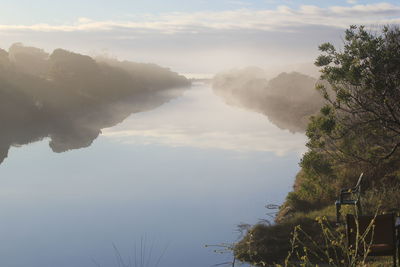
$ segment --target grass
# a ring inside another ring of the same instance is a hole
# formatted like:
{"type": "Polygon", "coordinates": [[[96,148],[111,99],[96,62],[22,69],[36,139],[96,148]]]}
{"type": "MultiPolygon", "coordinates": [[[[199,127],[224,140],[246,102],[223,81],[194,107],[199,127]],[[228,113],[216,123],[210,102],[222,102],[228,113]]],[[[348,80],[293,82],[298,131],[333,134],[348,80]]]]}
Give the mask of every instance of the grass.
{"type": "MultiPolygon", "coordinates": [[[[149,246],[146,236],[141,238],[139,244],[135,242],[133,251],[132,255],[126,256],[128,257],[123,257],[118,247],[113,243],[112,246],[116,262],[116,267],[159,267],[162,260],[170,244],[167,244],[159,254],[155,254],[155,243],[156,242],[152,241],[149,246]]],[[[98,267],[104,267],[100,264],[93,258],[93,263],[98,267]]]]}
{"type": "MultiPolygon", "coordinates": [[[[332,204],[324,208],[308,212],[294,212],[280,219],[278,224],[257,224],[251,227],[242,240],[235,244],[234,251],[234,255],[241,261],[250,263],[256,266],[275,266],[279,264],[282,266],[301,266],[288,264],[294,260],[296,263],[302,262],[304,266],[316,266],[311,264],[312,261],[318,262],[322,266],[368,266],[375,267],[392,265],[390,258],[382,257],[363,259],[356,258],[355,255],[351,255],[346,252],[346,244],[344,236],[344,227],[341,229],[336,227],[335,205],[332,204]],[[291,254],[291,261],[287,261],[288,253],[291,254]],[[293,245],[297,246],[296,251],[293,251],[293,245]],[[344,259],[347,265],[340,263],[344,259]],[[336,256],[334,255],[335,251],[340,253],[336,256]],[[314,218],[320,218],[317,222],[314,218]],[[335,249],[331,244],[335,243],[335,249]],[[335,264],[329,262],[334,260],[335,264]],[[321,218],[324,218],[322,223],[321,218]]],[[[362,196],[361,202],[363,206],[364,214],[374,214],[379,206],[382,211],[390,211],[394,208],[400,207],[400,199],[398,193],[400,190],[399,186],[383,187],[378,190],[370,190],[365,192],[362,196]]],[[[354,207],[350,206],[342,206],[342,214],[350,213],[354,213],[354,207]]]]}

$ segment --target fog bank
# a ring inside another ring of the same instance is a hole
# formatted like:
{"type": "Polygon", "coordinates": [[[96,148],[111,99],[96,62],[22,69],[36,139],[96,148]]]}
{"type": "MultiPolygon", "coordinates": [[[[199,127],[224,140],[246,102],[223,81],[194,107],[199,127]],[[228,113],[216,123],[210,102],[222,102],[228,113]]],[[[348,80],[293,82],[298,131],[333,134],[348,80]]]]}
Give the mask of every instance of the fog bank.
{"type": "Polygon", "coordinates": [[[32,47],[26,47],[21,44],[13,44],[8,51],[0,49],[0,123],[1,127],[0,144],[0,164],[7,156],[10,146],[17,146],[41,140],[46,137],[50,138],[50,146],[55,153],[89,146],[97,137],[101,133],[101,129],[113,126],[127,118],[130,114],[153,109],[182,94],[185,87],[189,86],[190,82],[184,77],[165,68],[152,64],[135,63],[126,61],[122,62],[114,59],[100,59],[96,60],[90,57],[60,49],[56,49],[50,54],[41,49],[32,47]]]}
{"type": "Polygon", "coordinates": [[[318,79],[296,72],[287,73],[283,72],[270,80],[266,80],[267,75],[263,70],[255,67],[246,68],[246,69],[234,70],[218,74],[214,77],[212,85],[214,91],[218,96],[222,97],[227,104],[237,106],[255,111],[263,114],[267,116],[269,120],[281,129],[286,129],[292,132],[304,132],[308,123],[309,117],[319,111],[325,101],[315,89],[315,85],[318,79]]]}

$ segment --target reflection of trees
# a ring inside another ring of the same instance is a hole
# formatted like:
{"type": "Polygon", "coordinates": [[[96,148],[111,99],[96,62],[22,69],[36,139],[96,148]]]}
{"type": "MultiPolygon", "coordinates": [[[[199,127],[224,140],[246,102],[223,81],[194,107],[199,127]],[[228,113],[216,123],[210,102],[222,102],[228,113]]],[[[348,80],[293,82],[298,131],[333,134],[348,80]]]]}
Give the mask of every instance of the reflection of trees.
{"type": "Polygon", "coordinates": [[[309,117],[319,111],[323,104],[323,99],[314,88],[317,80],[311,77],[296,72],[288,73],[282,73],[276,77],[269,81],[263,78],[261,71],[253,68],[247,69],[220,74],[215,77],[213,81],[213,89],[216,94],[222,97],[229,104],[239,106],[265,114],[269,119],[273,123],[280,128],[289,130],[292,132],[305,132],[309,117]]]}
{"type": "Polygon", "coordinates": [[[0,49],[0,123],[1,127],[0,144],[0,163],[7,155],[7,151],[11,145],[21,145],[40,140],[46,137],[50,137],[50,145],[54,152],[59,152],[89,146],[100,133],[102,128],[110,127],[122,121],[132,113],[153,109],[160,105],[181,94],[184,86],[190,85],[187,79],[169,70],[155,65],[113,61],[113,64],[100,63],[89,57],[58,49],[49,55],[37,48],[25,47],[18,44],[12,46],[9,52],[0,49]]]}

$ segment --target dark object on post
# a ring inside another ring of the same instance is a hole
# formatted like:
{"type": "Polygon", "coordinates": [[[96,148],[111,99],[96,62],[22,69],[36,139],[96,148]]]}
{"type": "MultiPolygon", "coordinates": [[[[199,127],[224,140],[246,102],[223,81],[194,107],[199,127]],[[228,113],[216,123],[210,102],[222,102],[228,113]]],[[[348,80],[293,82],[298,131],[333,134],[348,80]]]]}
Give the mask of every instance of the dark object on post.
{"type": "Polygon", "coordinates": [[[360,175],[357,183],[353,188],[341,189],[340,193],[339,198],[335,203],[336,209],[336,217],[337,223],[340,223],[340,210],[342,205],[353,205],[357,207],[358,214],[361,215],[362,213],[360,201],[361,188],[361,184],[363,176],[363,173],[360,175]]]}
{"type": "Polygon", "coordinates": [[[362,255],[367,252],[367,256],[393,256],[393,266],[397,267],[397,257],[400,252],[398,248],[395,221],[395,214],[393,213],[374,216],[355,216],[351,214],[347,214],[346,218],[347,226],[347,235],[348,245],[354,249],[357,244],[358,248],[357,254],[362,255]]]}

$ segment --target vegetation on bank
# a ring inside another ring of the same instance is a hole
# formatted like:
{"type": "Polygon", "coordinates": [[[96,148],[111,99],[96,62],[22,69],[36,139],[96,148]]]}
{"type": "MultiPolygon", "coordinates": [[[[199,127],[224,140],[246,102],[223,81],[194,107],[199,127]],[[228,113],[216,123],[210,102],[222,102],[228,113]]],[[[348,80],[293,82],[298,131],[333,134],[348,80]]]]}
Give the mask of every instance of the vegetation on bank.
{"type": "Polygon", "coordinates": [[[300,163],[301,169],[296,177],[293,191],[289,193],[276,218],[276,224],[271,225],[263,224],[254,225],[233,249],[235,256],[239,260],[261,266],[276,264],[284,264],[291,247],[291,241],[293,231],[297,225],[316,242],[322,239],[325,231],[314,218],[325,215],[327,226],[334,222],[334,202],[340,189],[353,186],[361,172],[364,172],[362,199],[364,212],[375,212],[378,207],[382,210],[398,209],[400,205],[400,52],[400,29],[396,26],[388,26],[377,32],[368,31],[363,27],[351,26],[345,33],[343,49],[337,50],[330,42],[320,45],[321,54],[314,63],[321,68],[321,83],[316,86],[326,102],[319,114],[311,117],[306,133],[309,140],[307,144],[308,150],[303,156],[300,163]]]}

